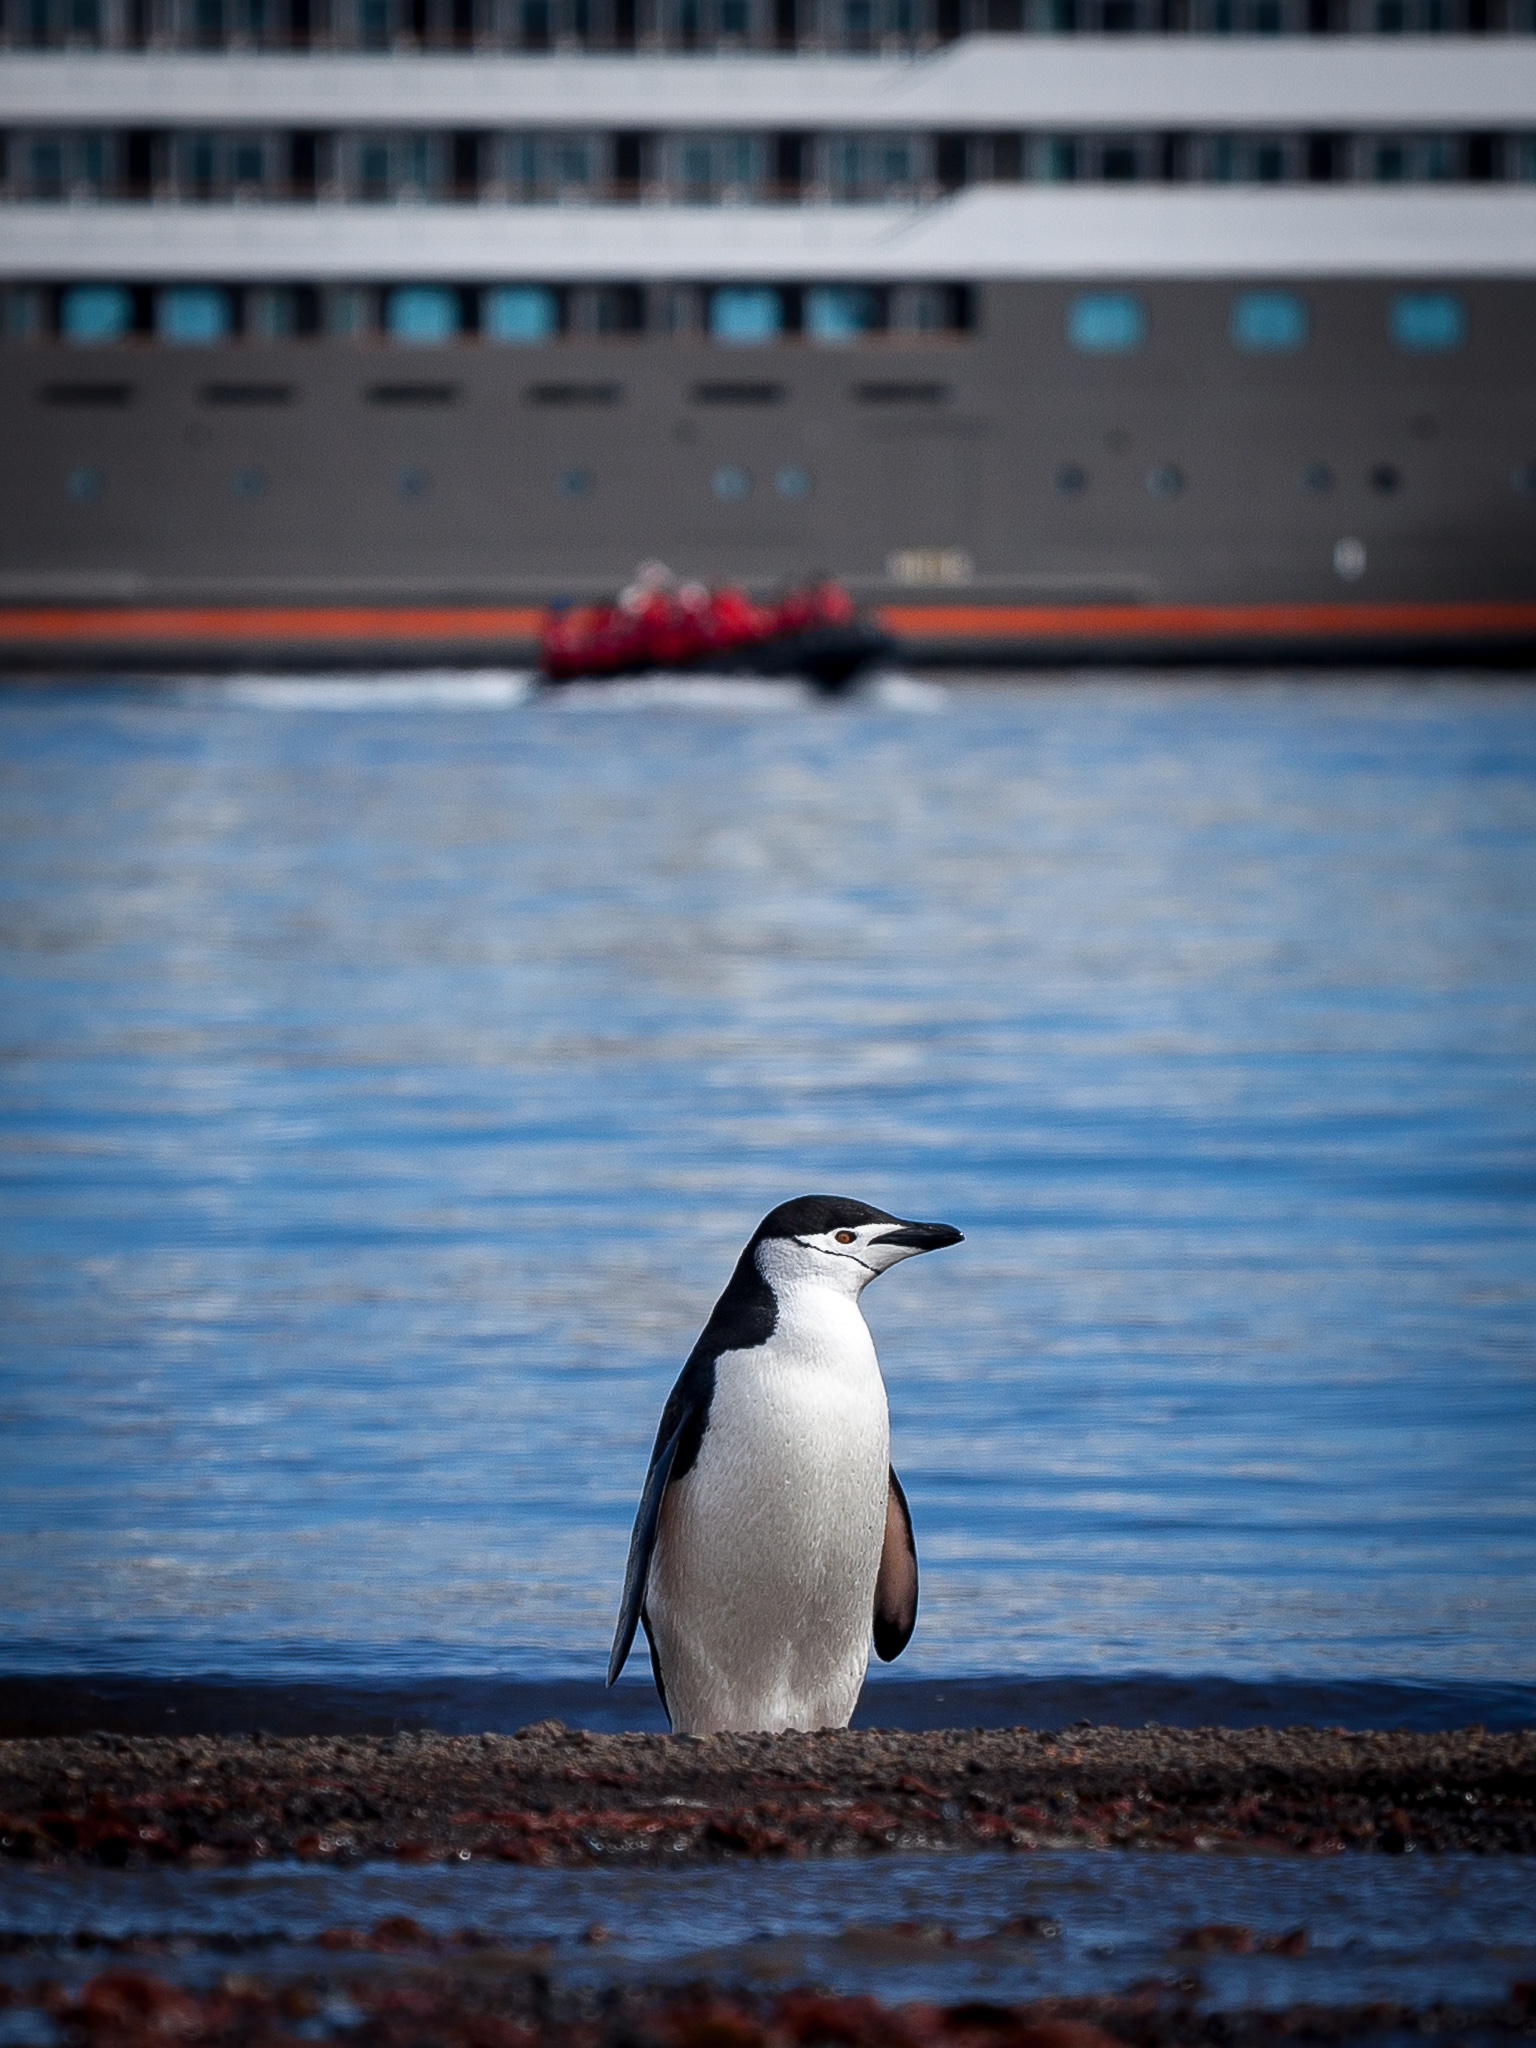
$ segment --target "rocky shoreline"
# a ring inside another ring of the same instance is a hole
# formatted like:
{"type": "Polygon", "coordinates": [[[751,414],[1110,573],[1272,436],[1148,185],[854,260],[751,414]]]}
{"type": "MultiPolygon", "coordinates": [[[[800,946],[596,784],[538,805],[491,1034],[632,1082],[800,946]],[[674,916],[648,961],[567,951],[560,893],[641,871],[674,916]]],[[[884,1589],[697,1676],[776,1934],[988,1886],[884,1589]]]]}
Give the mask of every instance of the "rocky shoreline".
{"type": "Polygon", "coordinates": [[[922,1732],[868,1730],[714,1738],[597,1734],[543,1721],[510,1735],[361,1737],[88,1737],[0,1742],[0,1854],[45,1863],[221,1865],[268,1857],[584,1865],[838,1855],[884,1851],[1139,1847],[1340,1853],[1456,1850],[1526,1853],[1536,1850],[1536,1730],[1367,1733],[1315,1728],[1198,1729],[1088,1727],[922,1732]]]}
{"type": "Polygon", "coordinates": [[[319,1972],[281,1984],[233,1971],[210,1989],[189,1989],[138,1969],[104,1970],[73,1991],[44,1981],[13,1997],[0,1985],[0,2009],[34,2013],[62,2048],[163,2048],[168,2039],[188,2048],[294,2048],[295,2040],[346,2042],[350,2048],[688,2048],[1250,2048],[1291,2043],[1385,2043],[1437,2037],[1459,2044],[1527,2040],[1536,2022],[1536,1984],[1517,1983],[1499,2001],[1413,2004],[1397,2000],[1214,2010],[1199,2000],[1198,1978],[1177,1972],[1124,1993],[1002,2004],[974,2001],[946,2006],[914,2002],[893,2006],[869,1996],[835,1996],[807,1989],[765,1995],[698,1984],[679,1990],[613,1988],[594,1995],[554,1995],[538,1968],[508,1957],[505,1967],[482,1970],[473,1981],[439,1970],[332,1982],[319,1972]]]}

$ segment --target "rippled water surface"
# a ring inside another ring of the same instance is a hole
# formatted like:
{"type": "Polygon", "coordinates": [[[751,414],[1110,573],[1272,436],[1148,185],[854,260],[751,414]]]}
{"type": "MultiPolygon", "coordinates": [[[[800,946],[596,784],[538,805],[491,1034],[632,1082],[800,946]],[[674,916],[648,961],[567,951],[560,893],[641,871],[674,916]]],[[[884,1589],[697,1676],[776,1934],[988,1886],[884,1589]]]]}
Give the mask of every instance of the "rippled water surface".
{"type": "Polygon", "coordinates": [[[963,682],[823,705],[774,687],[526,700],[518,680],[9,688],[2,701],[6,1368],[0,1399],[0,1613],[13,1669],[596,1675],[605,1653],[633,1504],[660,1402],[741,1242],[770,1203],[821,1188],[961,1225],[963,1248],[905,1266],[868,1294],[926,1576],[910,1667],[921,1673],[1196,1672],[1536,1679],[1533,1298],[1536,694],[1522,681],[1286,679],[963,682]]]}
{"type": "MultiPolygon", "coordinates": [[[[1115,1991],[1184,1972],[1198,2003],[1212,2007],[1381,1999],[1502,2003],[1510,1982],[1536,1970],[1536,1928],[1524,1858],[1445,1855],[1428,1858],[1257,1858],[1050,1851],[1028,1856],[916,1856],[782,1866],[741,1864],[688,1870],[405,1869],[389,1864],[342,1872],[280,1864],[236,1872],[39,1873],[0,1868],[0,1981],[50,1976],[74,1985],[110,1963],[102,1940],[172,1937],[146,1966],[195,1983],[220,1977],[238,1943],[266,1977],[348,1968],[348,1959],[309,1947],[322,1930],[404,1913],[439,1940],[469,1926],[515,1952],[546,1941],[554,1952],[539,1965],[561,1986],[620,1979],[743,1982],[775,1987],[809,1980],[843,1992],[876,1991],[893,2002],[912,1997],[1010,1999],[1115,1991]],[[1215,1922],[1250,1928],[1254,1954],[1182,1953],[1186,1931],[1215,1922]],[[1261,1942],[1302,1929],[1301,1955],[1264,1953],[1261,1942]],[[580,1938],[595,1921],[613,1937],[595,1951],[580,1938]]],[[[372,1975],[389,1966],[368,1953],[351,1961],[372,1975]]]]}

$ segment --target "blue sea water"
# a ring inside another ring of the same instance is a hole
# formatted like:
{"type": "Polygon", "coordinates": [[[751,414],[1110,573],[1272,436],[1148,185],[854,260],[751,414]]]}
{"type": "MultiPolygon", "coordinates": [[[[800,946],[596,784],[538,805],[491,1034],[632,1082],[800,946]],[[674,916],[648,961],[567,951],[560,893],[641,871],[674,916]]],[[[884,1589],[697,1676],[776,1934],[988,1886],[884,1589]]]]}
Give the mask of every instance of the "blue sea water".
{"type": "Polygon", "coordinates": [[[768,1205],[803,1190],[837,1190],[964,1229],[962,1248],[903,1266],[864,1298],[890,1386],[895,1457],[913,1505],[924,1578],[920,1626],[900,1669],[930,1680],[1064,1674],[1536,1684],[1536,1256],[1536,693],[1526,681],[1465,677],[1103,677],[893,687],[830,704],[779,687],[628,690],[534,701],[514,678],[8,685],[0,704],[3,1380],[0,1384],[0,1670],[413,1682],[431,1676],[596,1681],[606,1653],[634,1502],[661,1401],[743,1239],[768,1205]]]}

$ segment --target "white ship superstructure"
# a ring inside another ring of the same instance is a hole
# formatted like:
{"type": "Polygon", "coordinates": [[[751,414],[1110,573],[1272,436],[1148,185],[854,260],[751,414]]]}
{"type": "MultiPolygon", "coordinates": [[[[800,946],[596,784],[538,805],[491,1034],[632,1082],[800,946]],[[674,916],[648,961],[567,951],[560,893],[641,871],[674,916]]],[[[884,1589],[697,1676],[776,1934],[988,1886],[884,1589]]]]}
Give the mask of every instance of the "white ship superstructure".
{"type": "Polygon", "coordinates": [[[1363,640],[1395,635],[1383,606],[1439,605],[1445,633],[1515,645],[1536,631],[1536,417],[1529,336],[1536,323],[1536,19],[1404,0],[1213,0],[1179,10],[1108,0],[1086,9],[816,0],[413,0],[8,0],[0,75],[0,281],[8,436],[21,453],[0,508],[0,588],[18,647],[45,630],[109,642],[113,605],[421,603],[501,607],[489,638],[515,643],[547,595],[604,588],[647,551],[758,582],[828,565],[930,644],[1022,645],[1032,609],[1051,609],[1049,645],[1087,644],[1186,645],[1199,609],[1258,607],[1353,604],[1363,640]]]}

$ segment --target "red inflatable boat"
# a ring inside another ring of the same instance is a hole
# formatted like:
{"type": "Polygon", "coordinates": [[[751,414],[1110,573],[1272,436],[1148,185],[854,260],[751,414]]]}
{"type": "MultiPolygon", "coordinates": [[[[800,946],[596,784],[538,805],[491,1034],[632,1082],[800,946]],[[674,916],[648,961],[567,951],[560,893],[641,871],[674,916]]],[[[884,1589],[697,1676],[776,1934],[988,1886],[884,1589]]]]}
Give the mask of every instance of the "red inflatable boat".
{"type": "Polygon", "coordinates": [[[803,677],[828,692],[843,688],[894,651],[889,636],[860,619],[850,596],[831,579],[791,591],[774,601],[759,604],[737,587],[679,583],[661,565],[648,562],[614,604],[553,607],[546,616],[538,659],[542,675],[551,683],[626,676],[658,671],[803,677]]]}

